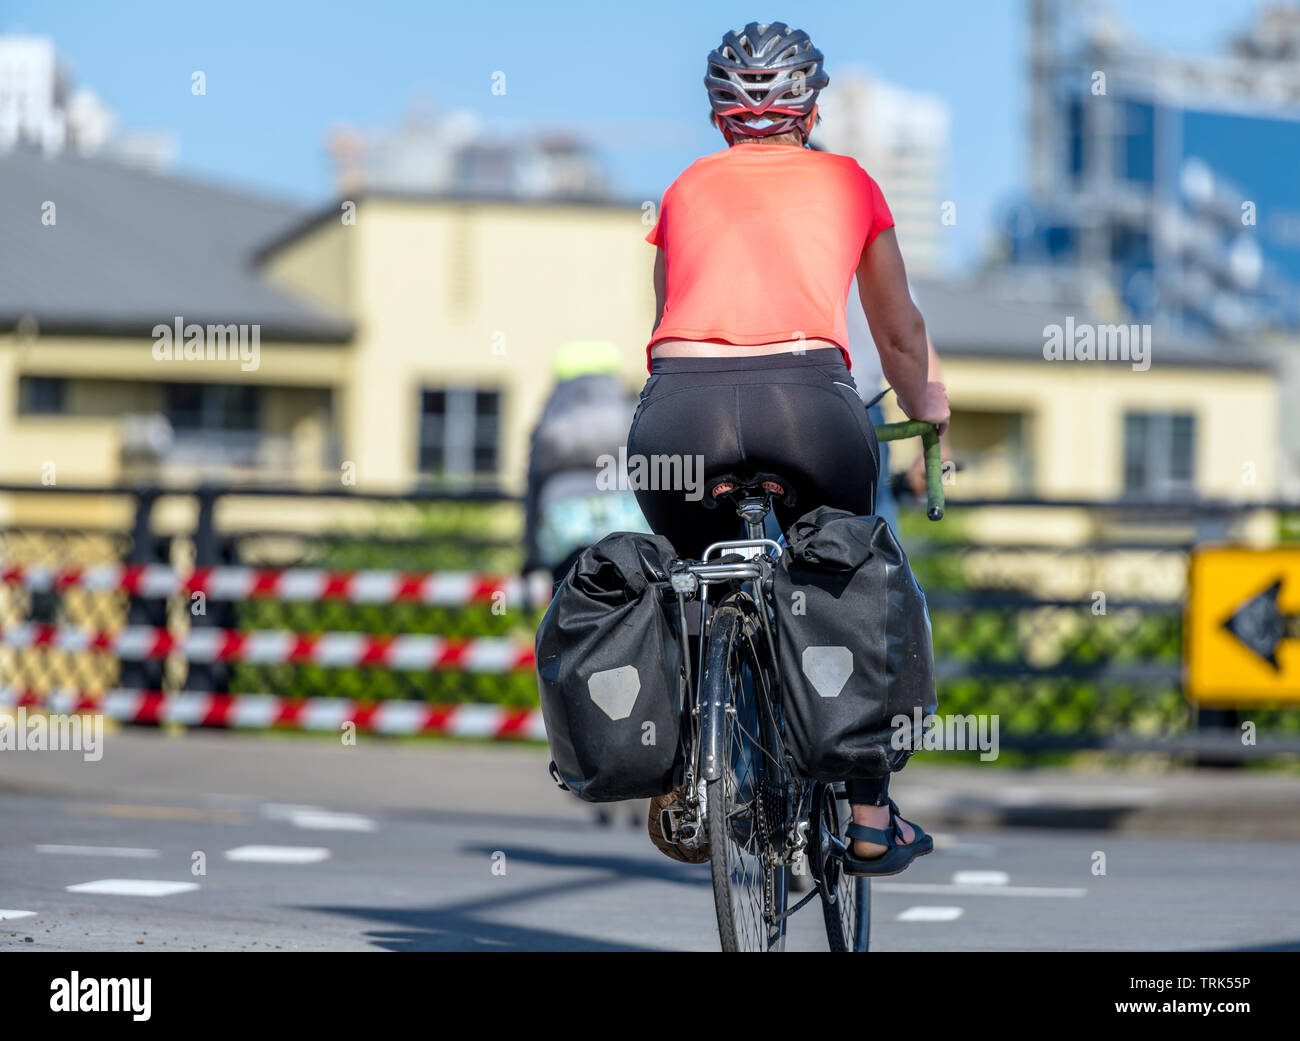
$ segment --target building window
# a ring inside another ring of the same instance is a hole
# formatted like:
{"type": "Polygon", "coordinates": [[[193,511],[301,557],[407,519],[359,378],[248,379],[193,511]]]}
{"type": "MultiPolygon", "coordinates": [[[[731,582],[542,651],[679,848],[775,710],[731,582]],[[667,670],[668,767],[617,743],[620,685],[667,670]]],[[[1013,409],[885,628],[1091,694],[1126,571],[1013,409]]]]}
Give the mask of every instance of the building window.
{"type": "Polygon", "coordinates": [[[1082,185],[1084,179],[1086,158],[1085,153],[1085,120],[1082,100],[1075,96],[1068,99],[1066,106],[1067,162],[1070,179],[1076,187],[1082,185]]]}
{"type": "Polygon", "coordinates": [[[1017,496],[1031,493],[1034,469],[1030,443],[1026,430],[1028,420],[1022,413],[978,410],[955,410],[949,436],[953,457],[962,463],[961,484],[963,495],[980,497],[1017,496]]]}
{"type": "Polygon", "coordinates": [[[64,378],[52,377],[24,376],[19,379],[18,400],[18,412],[23,415],[47,415],[60,414],[65,411],[67,382],[64,378]]]}
{"type": "Polygon", "coordinates": [[[260,427],[262,395],[262,388],[258,386],[212,383],[171,383],[164,386],[165,413],[176,433],[214,431],[257,431],[260,427]]]}
{"type": "Polygon", "coordinates": [[[453,388],[423,389],[421,396],[419,443],[419,469],[422,474],[438,477],[496,476],[499,466],[500,424],[500,392],[457,386],[453,388]]]}
{"type": "Polygon", "coordinates": [[[1116,113],[1116,176],[1133,184],[1143,186],[1149,191],[1153,189],[1155,178],[1155,127],[1156,111],[1153,105],[1130,101],[1121,104],[1116,113]]]}
{"type": "Polygon", "coordinates": [[[1195,493],[1195,418],[1188,414],[1148,413],[1128,413],[1125,417],[1124,446],[1124,491],[1129,495],[1146,498],[1172,498],[1189,496],[1195,493]]]}

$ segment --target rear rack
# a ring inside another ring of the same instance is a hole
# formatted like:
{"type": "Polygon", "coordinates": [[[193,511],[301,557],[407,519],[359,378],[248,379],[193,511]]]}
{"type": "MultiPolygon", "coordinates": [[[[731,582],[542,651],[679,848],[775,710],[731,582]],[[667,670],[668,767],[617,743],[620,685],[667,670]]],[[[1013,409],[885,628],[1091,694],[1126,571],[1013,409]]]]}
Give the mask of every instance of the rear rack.
{"type": "Polygon", "coordinates": [[[734,581],[762,581],[769,575],[772,564],[779,559],[783,551],[779,543],[771,539],[761,538],[715,542],[706,548],[703,561],[683,561],[672,572],[661,590],[661,600],[670,600],[679,594],[694,595],[701,586],[734,581]],[[739,555],[743,559],[730,561],[709,560],[716,555],[720,557],[729,553],[739,555]]]}

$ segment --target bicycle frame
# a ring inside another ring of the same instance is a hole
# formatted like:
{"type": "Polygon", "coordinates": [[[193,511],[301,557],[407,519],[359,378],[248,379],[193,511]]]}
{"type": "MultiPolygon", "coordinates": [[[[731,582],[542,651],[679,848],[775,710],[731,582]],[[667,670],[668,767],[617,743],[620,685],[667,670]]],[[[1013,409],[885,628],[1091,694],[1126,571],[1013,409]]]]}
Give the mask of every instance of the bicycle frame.
{"type": "MultiPolygon", "coordinates": [[[[776,662],[776,646],[772,628],[771,608],[763,591],[771,579],[773,566],[783,551],[778,542],[763,536],[764,522],[771,506],[766,497],[748,497],[737,509],[748,528],[749,538],[717,542],[707,547],[700,562],[685,562],[670,575],[670,585],[678,601],[683,658],[687,665],[687,704],[685,708],[691,722],[692,752],[685,765],[685,785],[699,811],[678,833],[688,845],[700,840],[700,830],[707,808],[705,801],[705,783],[717,780],[725,768],[720,750],[725,714],[731,707],[716,701],[701,703],[701,685],[692,678],[686,620],[686,601],[688,596],[700,601],[700,638],[694,676],[702,679],[712,605],[709,595],[712,586],[739,583],[741,591],[747,596],[761,625],[769,660],[776,662]],[[742,560],[721,561],[723,555],[739,555],[742,560]]],[[[795,816],[802,813],[805,793],[801,793],[795,816]]]]}
{"type": "MultiPolygon", "coordinates": [[[[773,681],[779,682],[772,610],[765,591],[769,589],[774,565],[784,551],[779,543],[764,536],[764,525],[772,503],[769,495],[748,495],[737,504],[737,514],[745,522],[748,538],[716,542],[707,547],[700,561],[684,561],[669,574],[669,585],[678,605],[686,689],[684,713],[689,721],[690,751],[684,766],[686,808],[674,829],[684,845],[695,847],[701,840],[707,811],[706,784],[719,779],[726,767],[720,752],[725,714],[732,707],[718,702],[700,703],[712,604],[708,593],[713,586],[737,583],[752,604],[763,633],[773,681]],[[700,601],[699,645],[694,671],[691,667],[686,605],[688,597],[700,601]],[[741,560],[721,561],[722,555],[738,555],[741,560]]],[[[938,432],[933,425],[918,421],[876,426],[877,438],[884,441],[920,436],[923,443],[927,481],[927,517],[937,522],[944,514],[944,500],[938,432]]],[[[789,775],[797,780],[797,797],[789,806],[787,843],[777,858],[781,864],[792,864],[807,846],[813,781],[799,781],[792,768],[789,775]]],[[[786,913],[790,914],[809,901],[811,895],[786,913]]]]}

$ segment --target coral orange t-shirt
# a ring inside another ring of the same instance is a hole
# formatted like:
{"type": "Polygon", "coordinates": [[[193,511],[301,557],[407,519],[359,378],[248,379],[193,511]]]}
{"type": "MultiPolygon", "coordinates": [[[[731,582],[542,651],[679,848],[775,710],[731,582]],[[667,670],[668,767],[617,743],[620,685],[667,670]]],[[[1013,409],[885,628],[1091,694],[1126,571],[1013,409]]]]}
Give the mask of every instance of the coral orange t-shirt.
{"type": "Polygon", "coordinates": [[[880,188],[853,158],[796,146],[742,144],[699,159],[686,169],[663,194],[657,222],[646,240],[664,250],[666,291],[663,315],[646,349],[665,339],[716,341],[739,345],[755,345],[801,338],[822,338],[839,345],[849,365],[846,308],[848,290],[864,248],[894,222],[880,188]]]}

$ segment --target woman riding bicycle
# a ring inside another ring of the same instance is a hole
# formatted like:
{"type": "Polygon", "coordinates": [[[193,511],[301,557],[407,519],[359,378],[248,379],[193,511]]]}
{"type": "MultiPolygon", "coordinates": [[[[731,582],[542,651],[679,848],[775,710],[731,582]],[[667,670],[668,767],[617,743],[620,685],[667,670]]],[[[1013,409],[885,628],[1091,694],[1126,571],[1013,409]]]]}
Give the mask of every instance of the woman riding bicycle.
{"type": "MultiPolygon", "coordinates": [[[[706,488],[721,475],[781,474],[797,491],[797,508],[774,505],[782,529],[818,505],[871,515],[879,476],[876,437],[849,370],[845,300],[854,275],[886,378],[908,417],[946,427],[950,411],[944,385],[929,381],[926,326],[910,295],[890,212],[876,182],[851,158],[806,148],[817,114],[817,96],[828,81],[822,56],[805,33],[778,23],[749,23],[709,53],[706,80],[714,123],[729,147],[695,161],[666,191],[649,241],[658,248],[653,274],[658,314],[648,349],[649,374],[627,439],[630,456],[702,458],[706,488]]],[[[847,782],[854,824],[844,869],[853,874],[894,874],[933,846],[929,836],[897,815],[885,778],[847,782]]],[[[646,519],[684,557],[698,558],[708,544],[736,536],[735,514],[677,489],[640,490],[636,494],[646,519]]]]}

